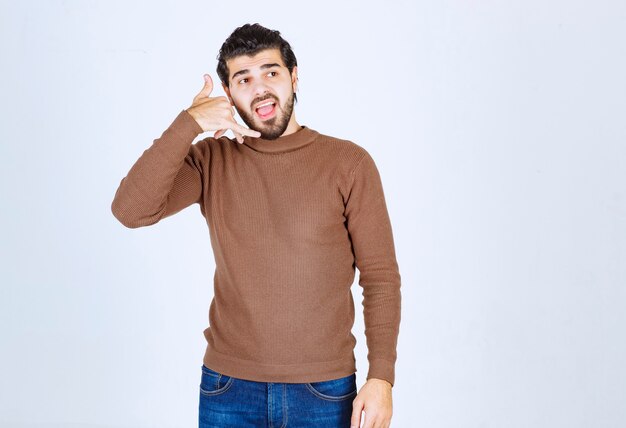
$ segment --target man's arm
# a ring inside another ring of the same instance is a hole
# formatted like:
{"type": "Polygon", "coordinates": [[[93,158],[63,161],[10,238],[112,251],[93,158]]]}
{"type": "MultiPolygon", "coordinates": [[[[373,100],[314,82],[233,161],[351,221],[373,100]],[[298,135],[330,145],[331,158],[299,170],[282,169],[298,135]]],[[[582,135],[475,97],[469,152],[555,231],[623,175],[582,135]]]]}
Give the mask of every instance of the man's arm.
{"type": "Polygon", "coordinates": [[[192,104],[188,109],[181,111],[167,130],[143,153],[120,183],[111,206],[112,213],[121,223],[130,228],[134,228],[155,224],[163,218],[173,214],[194,203],[201,201],[203,180],[202,176],[203,164],[209,157],[208,146],[204,140],[196,144],[191,144],[196,136],[206,131],[215,131],[214,138],[217,138],[229,129],[233,131],[239,143],[243,143],[243,136],[260,137],[260,132],[246,128],[235,122],[233,109],[227,97],[210,97],[213,87],[211,76],[205,73],[203,89],[194,97],[192,104]]]}
{"type": "Polygon", "coordinates": [[[345,215],[355,257],[355,263],[360,272],[359,284],[363,287],[363,300],[365,329],[368,351],[369,370],[366,379],[374,378],[385,380],[393,386],[395,379],[396,348],[401,316],[401,279],[397,263],[391,225],[386,205],[381,179],[374,161],[367,151],[352,172],[351,189],[346,204],[345,215]]]}
{"type": "Polygon", "coordinates": [[[163,218],[173,214],[194,203],[199,202],[202,194],[202,167],[200,163],[202,155],[199,145],[192,143],[196,136],[203,132],[201,127],[187,111],[183,109],[159,138],[155,139],[150,147],[146,149],[121,181],[111,205],[112,214],[124,225],[130,228],[135,228],[155,224],[163,218]]]}

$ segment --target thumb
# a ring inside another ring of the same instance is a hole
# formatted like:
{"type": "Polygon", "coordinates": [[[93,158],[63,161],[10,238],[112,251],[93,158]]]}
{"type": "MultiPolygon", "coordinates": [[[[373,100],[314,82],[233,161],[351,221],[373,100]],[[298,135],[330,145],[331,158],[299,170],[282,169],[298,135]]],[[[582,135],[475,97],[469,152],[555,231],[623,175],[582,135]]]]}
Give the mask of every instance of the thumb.
{"type": "Polygon", "coordinates": [[[213,89],[213,84],[212,79],[209,74],[204,74],[204,80],[205,82],[203,87],[198,96],[201,96],[208,97],[211,93],[213,89]]]}

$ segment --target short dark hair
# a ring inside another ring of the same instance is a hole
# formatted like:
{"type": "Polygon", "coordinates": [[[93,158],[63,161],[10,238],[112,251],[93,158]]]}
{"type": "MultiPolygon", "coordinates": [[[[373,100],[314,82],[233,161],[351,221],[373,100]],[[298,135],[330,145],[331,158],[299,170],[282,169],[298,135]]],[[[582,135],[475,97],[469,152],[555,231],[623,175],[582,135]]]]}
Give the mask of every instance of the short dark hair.
{"type": "MultiPolygon", "coordinates": [[[[257,23],[252,24],[245,24],[235,29],[222,45],[217,58],[218,62],[217,69],[217,73],[222,83],[229,87],[229,71],[227,65],[227,60],[243,55],[248,55],[252,56],[263,50],[276,48],[280,51],[282,60],[291,76],[294,66],[297,66],[297,59],[289,43],[281,36],[279,31],[266,28],[257,23]]],[[[294,101],[297,102],[297,96],[294,92],[294,101]]]]}

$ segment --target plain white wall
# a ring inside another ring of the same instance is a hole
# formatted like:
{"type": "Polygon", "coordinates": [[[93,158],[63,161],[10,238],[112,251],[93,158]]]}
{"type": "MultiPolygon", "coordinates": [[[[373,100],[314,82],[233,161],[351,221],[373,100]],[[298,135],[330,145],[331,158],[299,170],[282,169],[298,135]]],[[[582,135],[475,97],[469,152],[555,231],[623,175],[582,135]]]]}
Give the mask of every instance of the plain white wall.
{"type": "MultiPolygon", "coordinates": [[[[279,31],[292,44],[299,62],[300,90],[296,112],[299,122],[329,135],[352,140],[370,151],[381,172],[395,237],[402,282],[403,304],[392,427],[620,427],[626,425],[626,191],[626,5],[618,1],[440,1],[341,2],[61,1],[2,1],[0,15],[1,196],[0,427],[191,427],[197,424],[198,389],[214,267],[207,226],[196,205],[150,228],[125,229],[109,211],[114,192],[131,165],[202,87],[202,74],[209,71],[216,82],[216,58],[221,43],[239,25],[256,22],[279,31]]],[[[355,283],[358,386],[362,387],[367,369],[360,287],[355,283]]]]}

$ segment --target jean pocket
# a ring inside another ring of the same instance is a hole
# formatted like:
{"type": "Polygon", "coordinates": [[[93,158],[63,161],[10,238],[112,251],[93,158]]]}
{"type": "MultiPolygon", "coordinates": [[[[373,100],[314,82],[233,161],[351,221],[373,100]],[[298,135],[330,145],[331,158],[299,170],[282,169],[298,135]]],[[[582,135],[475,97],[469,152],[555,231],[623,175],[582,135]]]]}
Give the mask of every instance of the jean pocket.
{"type": "Polygon", "coordinates": [[[200,387],[200,392],[205,395],[217,395],[222,393],[229,389],[233,382],[234,378],[213,370],[203,364],[202,367],[202,371],[200,387]]]}
{"type": "Polygon", "coordinates": [[[341,378],[325,381],[306,383],[307,389],[317,397],[325,400],[334,401],[339,401],[354,397],[357,395],[356,374],[352,374],[341,378]]]}

